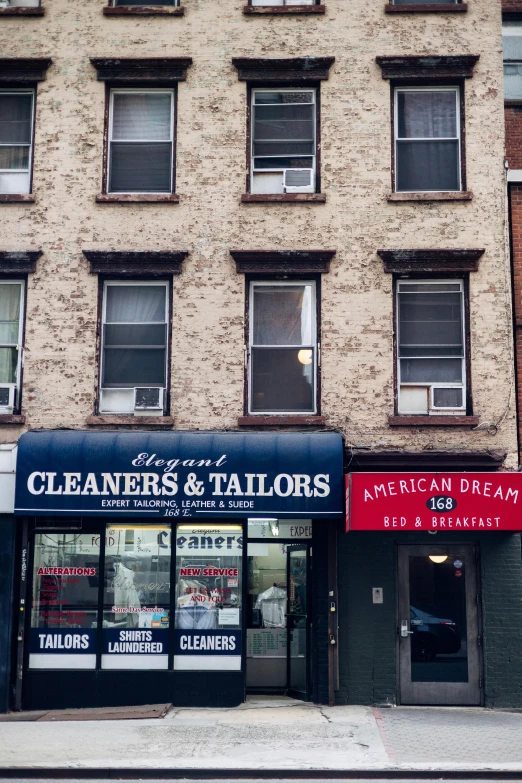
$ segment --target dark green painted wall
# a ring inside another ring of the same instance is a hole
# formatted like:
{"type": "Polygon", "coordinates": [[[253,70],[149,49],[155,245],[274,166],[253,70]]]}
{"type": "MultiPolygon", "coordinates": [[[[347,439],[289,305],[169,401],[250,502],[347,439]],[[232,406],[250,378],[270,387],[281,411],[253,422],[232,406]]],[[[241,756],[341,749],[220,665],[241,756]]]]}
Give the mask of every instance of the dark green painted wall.
{"type": "Polygon", "coordinates": [[[15,539],[15,519],[11,516],[0,515],[0,713],[8,711],[9,703],[9,689],[11,654],[11,638],[13,611],[13,583],[15,539]]]}
{"type": "MultiPolygon", "coordinates": [[[[430,535],[403,534],[399,537],[385,533],[353,533],[338,535],[339,636],[340,688],[336,695],[337,704],[397,704],[396,641],[396,543],[430,543],[430,535]],[[372,604],[372,587],[383,587],[384,602],[381,606],[372,604]]],[[[451,542],[480,543],[480,572],[482,604],[485,699],[487,707],[522,707],[522,575],[520,534],[485,533],[471,537],[451,537],[451,542]]],[[[437,536],[437,544],[444,542],[437,536]]]]}

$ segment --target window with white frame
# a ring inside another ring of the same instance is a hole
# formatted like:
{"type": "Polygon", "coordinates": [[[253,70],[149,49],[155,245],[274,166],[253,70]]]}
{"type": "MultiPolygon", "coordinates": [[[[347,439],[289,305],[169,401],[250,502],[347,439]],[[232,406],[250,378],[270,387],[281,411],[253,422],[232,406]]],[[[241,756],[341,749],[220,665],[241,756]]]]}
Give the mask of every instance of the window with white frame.
{"type": "Polygon", "coordinates": [[[275,282],[255,281],[250,284],[249,329],[249,413],[315,413],[317,409],[316,398],[318,352],[316,318],[316,286],[314,282],[275,282]]]}
{"type": "Polygon", "coordinates": [[[316,192],[316,89],[282,89],[252,89],[251,192],[271,194],[316,192]]]}
{"type": "Polygon", "coordinates": [[[34,105],[34,90],[0,90],[0,194],[26,194],[30,192],[31,180],[34,105]]]}
{"type": "Polygon", "coordinates": [[[0,281],[0,413],[12,413],[20,408],[20,381],[22,349],[24,283],[21,281],[0,281]]]}
{"type": "Polygon", "coordinates": [[[395,191],[400,192],[452,192],[461,190],[460,87],[403,87],[395,89],[395,191]]]}
{"type": "Polygon", "coordinates": [[[398,412],[402,414],[464,414],[466,410],[466,381],[464,313],[464,288],[462,280],[431,280],[415,281],[397,281],[398,375],[398,412]]]}
{"type": "Polygon", "coordinates": [[[162,415],[165,408],[168,342],[168,282],[111,282],[104,283],[102,322],[100,413],[133,413],[137,415],[162,415]]]}
{"type": "Polygon", "coordinates": [[[174,89],[112,89],[110,95],[109,133],[108,193],[173,193],[174,89]]]}
{"type": "Polygon", "coordinates": [[[515,21],[513,22],[504,22],[502,30],[503,40],[504,80],[504,96],[506,100],[522,99],[522,23],[515,21]]]}

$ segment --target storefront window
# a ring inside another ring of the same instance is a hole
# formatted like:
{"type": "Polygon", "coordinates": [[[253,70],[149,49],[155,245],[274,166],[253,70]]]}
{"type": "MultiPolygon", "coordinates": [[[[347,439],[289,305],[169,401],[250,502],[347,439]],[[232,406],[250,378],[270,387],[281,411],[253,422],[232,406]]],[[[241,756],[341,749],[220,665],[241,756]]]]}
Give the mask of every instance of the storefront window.
{"type": "Polygon", "coordinates": [[[174,668],[182,670],[239,670],[241,666],[242,558],[243,544],[242,529],[240,525],[182,525],[177,526],[176,549],[176,603],[174,668]]]}
{"type": "Polygon", "coordinates": [[[96,664],[96,633],[98,614],[99,563],[100,553],[99,538],[91,534],[61,533],[35,534],[29,668],[94,669],[96,664]]]}
{"type": "Polygon", "coordinates": [[[248,539],[267,539],[298,540],[312,538],[312,519],[296,519],[298,520],[286,519],[282,520],[276,519],[261,518],[259,519],[248,519],[248,539]]]}
{"type": "Polygon", "coordinates": [[[171,534],[170,526],[129,525],[127,526],[107,526],[105,553],[103,631],[102,669],[166,669],[168,665],[168,649],[170,610],[170,594],[171,534]]]}

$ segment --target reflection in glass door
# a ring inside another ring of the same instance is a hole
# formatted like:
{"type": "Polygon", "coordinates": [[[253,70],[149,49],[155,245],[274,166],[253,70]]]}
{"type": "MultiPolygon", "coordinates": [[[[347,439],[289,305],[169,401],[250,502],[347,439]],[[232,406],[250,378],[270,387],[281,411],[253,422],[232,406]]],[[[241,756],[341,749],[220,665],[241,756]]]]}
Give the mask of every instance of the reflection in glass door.
{"type": "Polygon", "coordinates": [[[478,640],[477,592],[474,547],[467,545],[453,545],[432,547],[425,546],[400,546],[399,551],[399,645],[401,688],[401,702],[405,704],[480,704],[480,684],[478,640]]]}
{"type": "Polygon", "coordinates": [[[287,616],[288,624],[288,694],[298,698],[307,699],[308,695],[308,598],[307,593],[308,549],[307,545],[289,545],[288,550],[288,612],[287,616]]]}

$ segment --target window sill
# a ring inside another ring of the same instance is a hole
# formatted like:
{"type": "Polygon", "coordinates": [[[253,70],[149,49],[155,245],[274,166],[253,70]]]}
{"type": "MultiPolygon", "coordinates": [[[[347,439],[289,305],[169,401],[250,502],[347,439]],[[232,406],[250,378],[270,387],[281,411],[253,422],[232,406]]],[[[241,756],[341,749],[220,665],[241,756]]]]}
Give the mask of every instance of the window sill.
{"type": "Polygon", "coordinates": [[[465,191],[459,192],[444,192],[422,193],[389,193],[386,198],[388,202],[424,202],[447,201],[470,201],[474,198],[472,192],[465,191]]]}
{"type": "Polygon", "coordinates": [[[435,415],[431,416],[427,415],[389,415],[388,420],[389,426],[406,426],[410,427],[429,426],[447,426],[474,427],[479,424],[479,417],[462,415],[435,415]]]}
{"type": "Polygon", "coordinates": [[[35,203],[36,199],[34,194],[0,194],[0,203],[35,203]]]}
{"type": "Polygon", "coordinates": [[[148,427],[153,426],[165,428],[171,428],[174,424],[174,418],[169,416],[136,416],[128,414],[116,415],[111,414],[103,415],[98,415],[88,416],[85,423],[90,426],[99,426],[118,425],[139,427],[146,426],[148,427]]]}
{"type": "Polygon", "coordinates": [[[326,422],[326,418],[322,416],[312,415],[247,415],[238,417],[238,426],[323,426],[326,422]]]}
{"type": "Polygon", "coordinates": [[[21,425],[25,424],[26,419],[25,415],[5,414],[0,414],[0,425],[21,425]]]}
{"type": "Polygon", "coordinates": [[[98,194],[96,197],[96,203],[179,203],[180,199],[179,195],[175,194],[98,194]]]}
{"type": "Polygon", "coordinates": [[[511,99],[505,99],[504,104],[505,107],[522,107],[522,99],[520,98],[517,99],[515,98],[511,99]]]}
{"type": "Polygon", "coordinates": [[[45,8],[41,6],[36,7],[18,7],[0,8],[0,16],[25,16],[40,17],[45,14],[45,8]]]}
{"type": "Polygon", "coordinates": [[[459,12],[467,12],[468,8],[467,3],[460,3],[456,4],[452,3],[430,4],[429,3],[423,4],[420,3],[407,6],[403,6],[388,4],[385,5],[385,13],[436,13],[459,12]]]}
{"type": "Polygon", "coordinates": [[[177,6],[173,7],[135,6],[120,6],[116,7],[110,6],[103,7],[103,15],[108,16],[163,16],[167,15],[180,17],[185,15],[185,8],[177,6]]]}
{"type": "Polygon", "coordinates": [[[300,6],[299,5],[293,6],[257,6],[245,5],[243,8],[243,14],[248,15],[289,15],[312,14],[325,14],[326,10],[326,5],[300,6]]]}
{"type": "Polygon", "coordinates": [[[318,193],[297,193],[295,194],[243,194],[241,197],[241,203],[326,203],[326,194],[318,193]]]}

